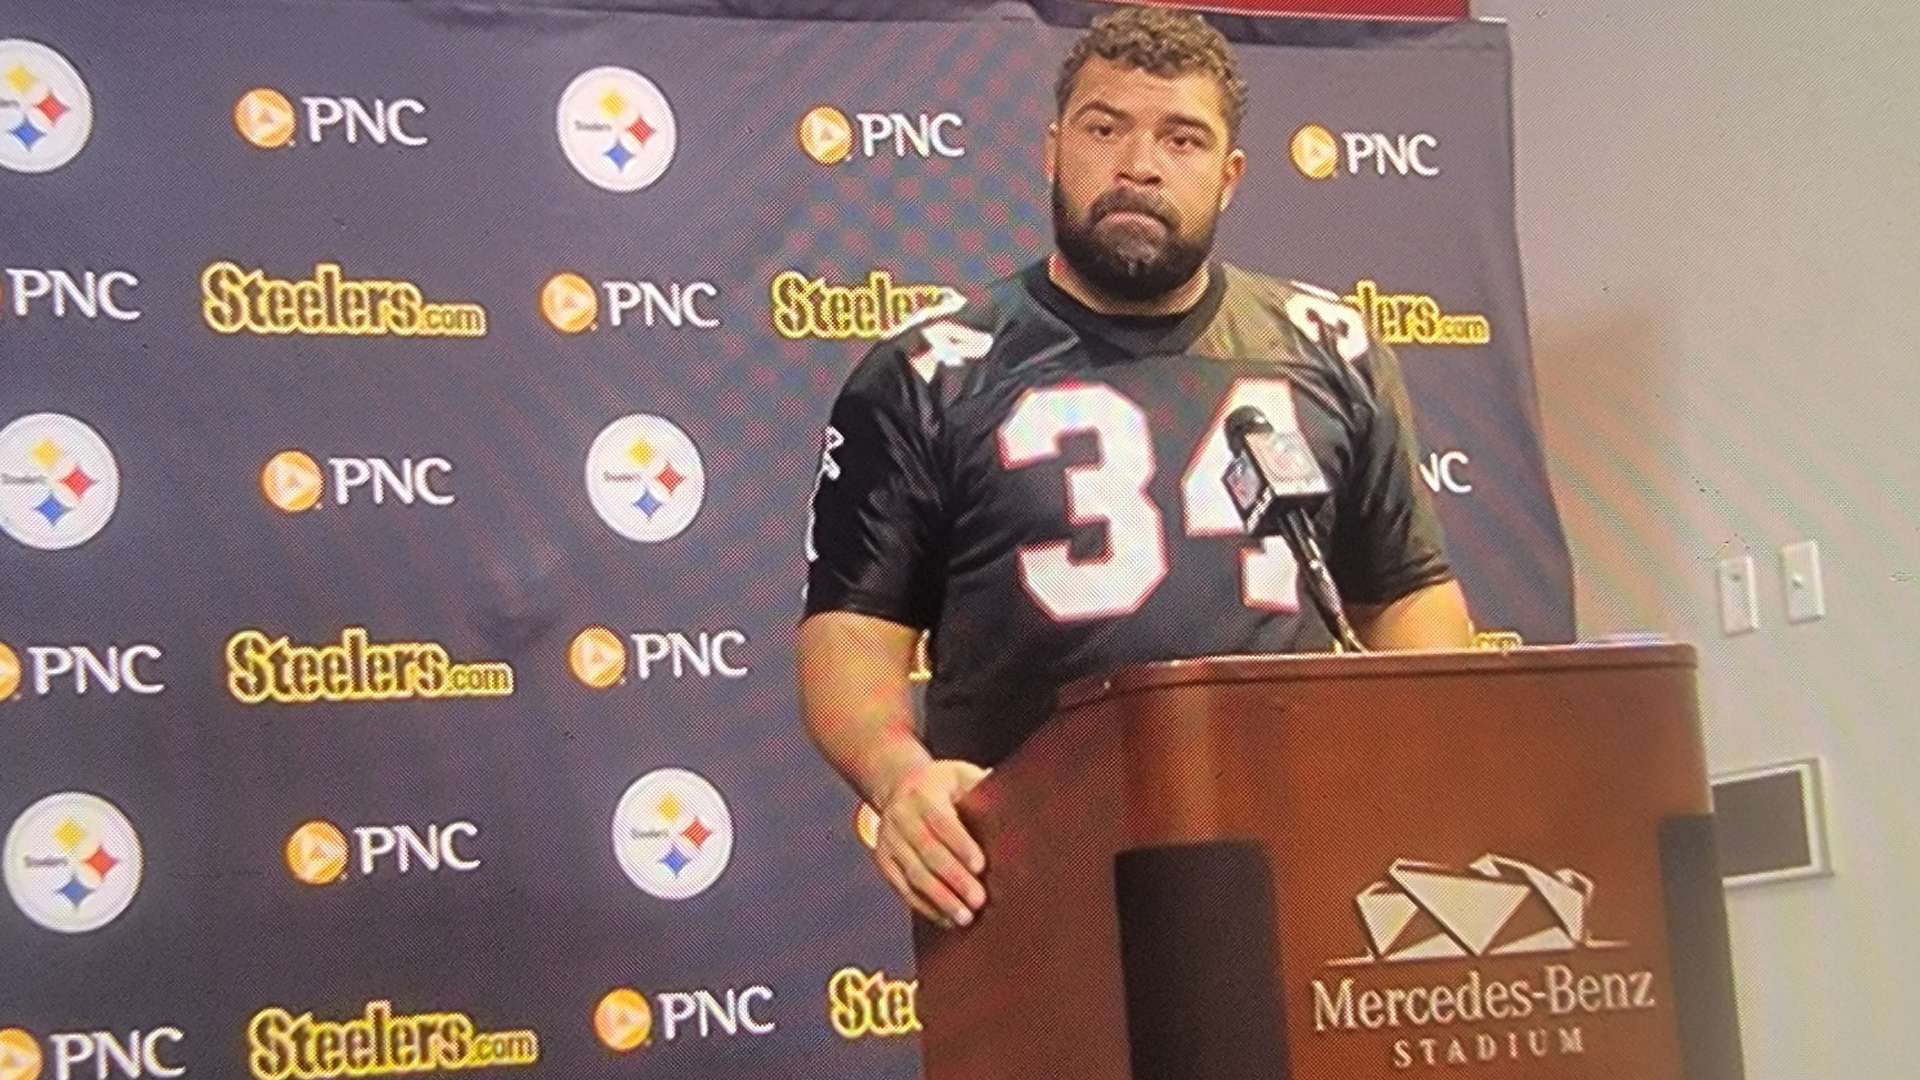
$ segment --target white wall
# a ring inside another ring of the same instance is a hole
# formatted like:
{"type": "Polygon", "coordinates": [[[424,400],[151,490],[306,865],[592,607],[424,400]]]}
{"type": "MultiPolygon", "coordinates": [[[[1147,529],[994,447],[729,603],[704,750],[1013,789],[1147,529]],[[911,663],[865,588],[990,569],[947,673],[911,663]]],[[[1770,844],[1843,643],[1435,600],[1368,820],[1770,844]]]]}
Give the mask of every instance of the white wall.
{"type": "Polygon", "coordinates": [[[1920,4],[1907,0],[1871,2],[1476,0],[1476,15],[1508,19],[1514,43],[1520,230],[1549,462],[1574,553],[1583,634],[1649,627],[1698,644],[1709,757],[1715,772],[1816,753],[1826,762],[1835,877],[1734,891],[1729,898],[1748,1074],[1752,1080],[1910,1080],[1919,1073],[1912,986],[1920,981],[1920,513],[1920,4]],[[1822,544],[1829,618],[1797,626],[1786,622],[1778,548],[1805,537],[1822,544]],[[1730,639],[1720,631],[1713,567],[1721,556],[1751,551],[1759,568],[1762,629],[1730,639]]]}

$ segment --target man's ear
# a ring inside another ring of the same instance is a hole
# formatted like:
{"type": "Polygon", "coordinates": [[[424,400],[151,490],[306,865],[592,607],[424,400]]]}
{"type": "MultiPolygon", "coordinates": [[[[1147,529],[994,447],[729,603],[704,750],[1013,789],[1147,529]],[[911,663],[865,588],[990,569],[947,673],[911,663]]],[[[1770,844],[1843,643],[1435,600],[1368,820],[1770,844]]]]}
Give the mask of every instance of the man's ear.
{"type": "Polygon", "coordinates": [[[1043,177],[1050,185],[1055,181],[1058,158],[1059,126],[1057,122],[1049,122],[1043,144],[1043,177]]]}
{"type": "Polygon", "coordinates": [[[1246,155],[1244,150],[1236,147],[1227,156],[1223,163],[1223,178],[1219,209],[1223,212],[1231,202],[1246,166],[1246,155]]]}

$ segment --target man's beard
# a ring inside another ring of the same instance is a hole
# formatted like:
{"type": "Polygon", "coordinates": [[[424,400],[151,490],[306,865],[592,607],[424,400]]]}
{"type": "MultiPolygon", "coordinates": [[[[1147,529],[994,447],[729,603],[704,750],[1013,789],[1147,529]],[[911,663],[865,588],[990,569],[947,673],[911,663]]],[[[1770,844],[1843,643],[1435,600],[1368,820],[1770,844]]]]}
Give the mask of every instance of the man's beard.
{"type": "Polygon", "coordinates": [[[1178,212],[1164,199],[1151,193],[1125,187],[1111,189],[1094,200],[1083,219],[1072,211],[1057,180],[1052,187],[1052,205],[1056,242],[1062,256],[1080,278],[1104,295],[1126,302],[1148,302],[1162,297],[1190,281],[1210,255],[1218,215],[1210,215],[1201,230],[1189,237],[1181,233],[1178,212]],[[1102,229],[1099,222],[1108,214],[1122,210],[1147,214],[1158,220],[1164,228],[1156,233],[1148,226],[1118,224],[1102,229]]]}

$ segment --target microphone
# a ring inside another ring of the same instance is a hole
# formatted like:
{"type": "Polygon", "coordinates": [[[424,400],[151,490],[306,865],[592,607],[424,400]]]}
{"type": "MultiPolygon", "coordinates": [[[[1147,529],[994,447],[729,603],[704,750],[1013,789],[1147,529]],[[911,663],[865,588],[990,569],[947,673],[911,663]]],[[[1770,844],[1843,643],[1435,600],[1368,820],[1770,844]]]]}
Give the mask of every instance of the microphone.
{"type": "Polygon", "coordinates": [[[1226,416],[1223,427],[1232,457],[1221,479],[1250,537],[1261,540],[1276,536],[1283,538],[1304,571],[1308,592],[1322,620],[1342,651],[1367,652],[1353,631],[1315,535],[1309,511],[1332,491],[1301,431],[1277,432],[1260,408],[1245,404],[1226,416]]]}

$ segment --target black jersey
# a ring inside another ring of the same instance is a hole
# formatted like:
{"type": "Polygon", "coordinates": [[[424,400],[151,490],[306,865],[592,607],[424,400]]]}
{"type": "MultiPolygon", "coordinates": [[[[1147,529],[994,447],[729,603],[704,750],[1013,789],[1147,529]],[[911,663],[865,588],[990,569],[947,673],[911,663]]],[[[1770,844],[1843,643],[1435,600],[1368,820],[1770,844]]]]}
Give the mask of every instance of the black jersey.
{"type": "Polygon", "coordinates": [[[1230,458],[1221,422],[1237,406],[1255,404],[1277,428],[1301,431],[1333,488],[1314,519],[1336,584],[1348,603],[1382,604],[1451,576],[1437,519],[1417,473],[1406,393],[1390,350],[1370,342],[1363,317],[1330,294],[1215,263],[1206,295],[1190,313],[1164,318],[1114,318],[1095,314],[1058,289],[1038,264],[993,286],[982,300],[946,304],[869,352],[850,376],[831,413],[809,531],[807,612],[852,611],[932,631],[925,739],[932,753],[992,765],[1048,718],[1062,683],[1131,663],[1207,655],[1315,651],[1331,647],[1282,541],[1248,541],[1221,479],[1230,458]]]}

